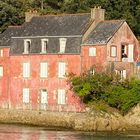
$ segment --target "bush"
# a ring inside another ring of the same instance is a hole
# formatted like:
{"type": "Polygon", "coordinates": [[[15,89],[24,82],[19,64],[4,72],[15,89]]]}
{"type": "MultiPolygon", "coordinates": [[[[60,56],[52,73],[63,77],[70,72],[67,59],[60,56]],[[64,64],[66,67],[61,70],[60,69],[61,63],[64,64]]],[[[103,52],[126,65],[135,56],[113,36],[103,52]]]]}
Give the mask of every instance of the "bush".
{"type": "Polygon", "coordinates": [[[95,73],[95,75],[92,75],[88,73],[87,73],[80,76],[74,76],[70,79],[72,88],[77,94],[79,96],[83,99],[83,102],[87,103],[92,102],[103,101],[107,103],[110,107],[113,107],[117,109],[123,113],[123,114],[128,112],[129,110],[140,102],[140,80],[136,79],[124,80],[123,81],[117,77],[115,76],[117,75],[102,73],[95,73]]]}

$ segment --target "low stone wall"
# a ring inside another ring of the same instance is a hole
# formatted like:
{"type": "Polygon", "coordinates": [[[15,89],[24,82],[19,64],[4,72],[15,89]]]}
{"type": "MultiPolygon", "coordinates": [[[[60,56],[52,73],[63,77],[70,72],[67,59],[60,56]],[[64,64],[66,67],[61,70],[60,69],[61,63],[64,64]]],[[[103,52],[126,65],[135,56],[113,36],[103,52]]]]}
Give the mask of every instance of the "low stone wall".
{"type": "Polygon", "coordinates": [[[23,110],[12,110],[0,109],[0,123],[16,123],[23,124],[40,126],[53,127],[58,127],[71,129],[75,130],[88,131],[121,131],[127,129],[129,129],[129,125],[127,125],[126,120],[121,115],[117,114],[111,115],[113,114],[109,114],[102,112],[82,113],[78,113],[58,112],[37,111],[23,110]]]}

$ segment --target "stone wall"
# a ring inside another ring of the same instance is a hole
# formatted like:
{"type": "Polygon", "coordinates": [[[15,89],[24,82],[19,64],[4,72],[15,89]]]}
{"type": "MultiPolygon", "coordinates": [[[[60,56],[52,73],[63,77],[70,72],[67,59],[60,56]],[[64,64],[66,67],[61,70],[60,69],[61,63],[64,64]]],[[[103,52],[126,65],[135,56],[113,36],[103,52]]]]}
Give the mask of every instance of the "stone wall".
{"type": "Polygon", "coordinates": [[[129,129],[130,127],[122,116],[118,114],[109,114],[102,112],[82,113],[78,113],[58,112],[47,112],[24,110],[7,110],[1,109],[0,112],[0,123],[12,123],[21,124],[32,125],[50,127],[57,127],[71,129],[75,130],[88,131],[120,131],[129,129]]]}

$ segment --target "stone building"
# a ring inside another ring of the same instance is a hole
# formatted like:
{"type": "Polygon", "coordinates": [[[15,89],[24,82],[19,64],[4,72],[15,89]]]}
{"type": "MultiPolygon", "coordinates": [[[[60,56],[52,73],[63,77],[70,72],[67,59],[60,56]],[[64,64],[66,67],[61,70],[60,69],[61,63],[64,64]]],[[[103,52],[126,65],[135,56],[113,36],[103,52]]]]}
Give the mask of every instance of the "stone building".
{"type": "Polygon", "coordinates": [[[135,74],[136,68],[136,64],[139,60],[139,43],[129,26],[124,20],[104,20],[105,9],[93,8],[90,13],[58,15],[50,15],[40,16],[36,12],[32,13],[26,13],[26,20],[24,24],[20,26],[11,26],[0,35],[0,107],[3,108],[39,110],[62,111],[74,111],[78,112],[86,110],[82,102],[70,88],[69,84],[67,81],[67,74],[72,73],[79,75],[83,72],[91,69],[93,73],[96,72],[104,71],[108,68],[112,69],[112,71],[117,71],[123,79],[135,74]]]}

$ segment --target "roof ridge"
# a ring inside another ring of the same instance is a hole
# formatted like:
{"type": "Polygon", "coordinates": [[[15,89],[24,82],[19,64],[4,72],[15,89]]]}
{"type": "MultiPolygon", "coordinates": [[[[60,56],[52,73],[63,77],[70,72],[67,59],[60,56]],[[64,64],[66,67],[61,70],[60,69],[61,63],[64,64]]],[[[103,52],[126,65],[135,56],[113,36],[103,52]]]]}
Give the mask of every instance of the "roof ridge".
{"type": "Polygon", "coordinates": [[[9,28],[18,27],[18,28],[23,26],[21,25],[11,25],[7,27],[9,28]]]}
{"type": "Polygon", "coordinates": [[[35,17],[39,17],[50,16],[71,16],[74,15],[72,16],[76,15],[80,16],[81,15],[87,15],[91,13],[63,13],[61,14],[49,14],[37,16],[33,16],[35,17]]]}
{"type": "Polygon", "coordinates": [[[100,22],[110,22],[123,21],[124,23],[125,19],[118,19],[114,20],[105,20],[100,22]]]}

